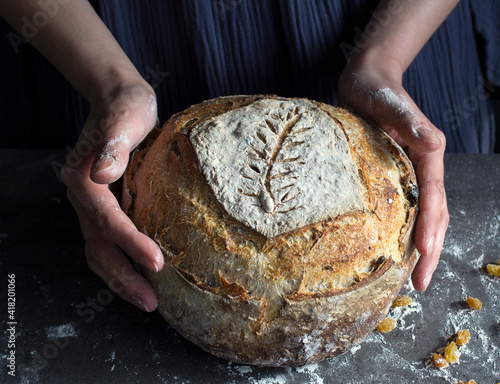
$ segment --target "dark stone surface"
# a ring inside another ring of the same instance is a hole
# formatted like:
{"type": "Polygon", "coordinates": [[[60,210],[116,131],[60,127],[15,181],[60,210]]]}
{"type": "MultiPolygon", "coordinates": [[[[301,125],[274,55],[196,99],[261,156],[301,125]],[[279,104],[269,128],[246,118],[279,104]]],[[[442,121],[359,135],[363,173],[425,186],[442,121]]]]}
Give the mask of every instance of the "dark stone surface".
{"type": "Polygon", "coordinates": [[[13,383],[255,383],[452,383],[474,379],[479,383],[496,383],[500,381],[500,279],[489,276],[485,271],[486,264],[499,262],[500,254],[500,155],[446,155],[446,184],[451,220],[441,260],[430,288],[424,293],[417,293],[408,286],[404,289],[415,300],[410,307],[389,312],[397,321],[397,328],[384,336],[375,331],[361,345],[342,355],[319,364],[300,368],[261,368],[232,364],[213,357],[181,337],[156,313],[145,313],[111,294],[105,285],[87,267],[77,218],[65,196],[65,189],[57,175],[65,154],[61,151],[36,150],[0,150],[0,382],[13,383]],[[448,338],[463,328],[470,329],[472,341],[462,349],[461,362],[440,371],[426,365],[426,361],[433,352],[446,345],[448,338]],[[15,332],[16,378],[9,377],[7,364],[9,333],[7,302],[7,274],[15,274],[16,293],[15,332]],[[482,311],[472,311],[463,304],[468,295],[482,299],[482,311]]]}

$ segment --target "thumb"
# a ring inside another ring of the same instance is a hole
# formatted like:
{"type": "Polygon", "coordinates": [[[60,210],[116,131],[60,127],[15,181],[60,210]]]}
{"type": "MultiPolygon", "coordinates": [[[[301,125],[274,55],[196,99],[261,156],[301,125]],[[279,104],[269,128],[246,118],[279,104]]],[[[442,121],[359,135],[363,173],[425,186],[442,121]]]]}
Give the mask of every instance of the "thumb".
{"type": "Polygon", "coordinates": [[[91,168],[90,177],[94,182],[101,184],[109,184],[119,179],[123,174],[128,164],[130,152],[138,145],[155,125],[157,121],[156,113],[148,113],[140,106],[133,106],[121,111],[114,111],[106,118],[101,122],[103,134],[102,144],[98,149],[91,168]]]}
{"type": "Polygon", "coordinates": [[[432,124],[420,110],[415,103],[403,88],[397,90],[387,87],[378,89],[372,93],[372,112],[370,118],[372,121],[390,134],[395,132],[401,138],[404,143],[412,149],[421,152],[433,152],[442,148],[445,142],[443,133],[432,124]]]}
{"type": "Polygon", "coordinates": [[[132,149],[131,140],[130,138],[123,134],[117,135],[109,135],[109,137],[105,139],[105,143],[97,154],[92,165],[90,176],[94,182],[102,184],[109,184],[119,179],[124,172],[129,160],[129,154],[132,149]]]}

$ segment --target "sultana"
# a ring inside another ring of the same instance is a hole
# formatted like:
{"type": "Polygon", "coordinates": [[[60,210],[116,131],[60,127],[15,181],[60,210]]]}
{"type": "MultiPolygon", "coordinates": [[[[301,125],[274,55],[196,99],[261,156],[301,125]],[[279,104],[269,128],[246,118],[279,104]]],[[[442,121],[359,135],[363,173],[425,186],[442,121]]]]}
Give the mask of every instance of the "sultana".
{"type": "Polygon", "coordinates": [[[469,296],[467,299],[467,302],[468,304],[472,309],[479,310],[482,308],[482,303],[479,299],[475,298],[473,298],[469,296]]]}
{"type": "Polygon", "coordinates": [[[488,264],[487,267],[487,271],[491,274],[495,276],[500,276],[500,265],[494,264],[488,264]]]}
{"type": "Polygon", "coordinates": [[[402,295],[404,296],[398,296],[394,301],[392,305],[393,309],[395,307],[401,307],[406,306],[412,303],[412,299],[408,296],[406,295],[402,295]]]}
{"type": "Polygon", "coordinates": [[[448,363],[458,363],[459,361],[460,353],[458,352],[458,348],[455,342],[452,341],[446,346],[444,354],[444,357],[448,363]]]}
{"type": "Polygon", "coordinates": [[[440,369],[445,368],[448,366],[448,362],[446,360],[441,354],[435,353],[433,355],[432,362],[435,367],[440,369]]]}
{"type": "Polygon", "coordinates": [[[463,346],[467,344],[470,340],[471,336],[470,337],[470,332],[466,329],[459,331],[456,340],[456,344],[459,346],[463,346]]]}
{"type": "Polygon", "coordinates": [[[394,319],[388,317],[383,320],[380,323],[377,328],[377,330],[381,333],[386,333],[391,331],[395,328],[396,322],[394,319]]]}

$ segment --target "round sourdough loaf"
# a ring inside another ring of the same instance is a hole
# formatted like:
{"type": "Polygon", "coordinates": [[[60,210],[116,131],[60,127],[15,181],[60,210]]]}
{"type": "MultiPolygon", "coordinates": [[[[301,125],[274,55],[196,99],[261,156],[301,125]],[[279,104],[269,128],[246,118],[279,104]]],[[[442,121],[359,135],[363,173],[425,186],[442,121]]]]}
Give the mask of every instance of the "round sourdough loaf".
{"type": "Polygon", "coordinates": [[[217,356],[240,363],[268,366],[297,366],[317,362],[345,351],[366,337],[386,315],[397,293],[413,269],[418,257],[413,240],[418,195],[414,171],[404,152],[383,132],[347,110],[304,99],[291,99],[268,95],[223,97],[203,102],[175,115],[160,129],[155,130],[133,153],[125,176],[124,191],[124,209],[139,229],[157,241],[167,262],[159,273],[141,270],[157,291],[160,312],[180,334],[217,356]]]}

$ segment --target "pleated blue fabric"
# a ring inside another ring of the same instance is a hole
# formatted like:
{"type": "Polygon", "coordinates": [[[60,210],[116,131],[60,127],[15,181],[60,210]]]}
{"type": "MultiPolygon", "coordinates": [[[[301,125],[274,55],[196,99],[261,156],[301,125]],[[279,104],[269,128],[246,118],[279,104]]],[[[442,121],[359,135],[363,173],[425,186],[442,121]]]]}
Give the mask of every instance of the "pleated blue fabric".
{"type": "MultiPolygon", "coordinates": [[[[378,2],[367,0],[336,1],[332,0],[201,0],[168,1],[103,0],[100,4],[102,17],[144,77],[153,77],[152,72],[159,71],[164,75],[152,80],[159,99],[160,120],[164,121],[172,114],[204,99],[233,94],[274,93],[284,96],[302,96],[336,105],[338,77],[345,65],[347,52],[369,20],[378,2]]],[[[471,2],[466,0],[461,2],[425,46],[404,75],[404,86],[422,110],[448,138],[448,152],[491,152],[493,147],[494,129],[492,113],[487,99],[491,89],[490,80],[481,72],[480,49],[476,40],[471,2]]],[[[483,29],[491,31],[499,27],[482,25],[483,29]]],[[[494,55],[490,53],[489,61],[494,63],[494,55]]]]}
{"type": "MultiPolygon", "coordinates": [[[[223,95],[269,93],[292,97],[306,97],[336,105],[338,78],[346,63],[348,53],[369,21],[378,1],[371,0],[94,0],[101,17],[140,72],[156,90],[159,104],[159,118],[162,123],[175,113],[203,100],[223,95]]],[[[421,51],[404,75],[403,85],[429,119],[447,135],[447,152],[490,153],[494,146],[494,124],[492,111],[488,99],[493,91],[493,84],[500,85],[500,43],[499,7],[494,0],[462,0],[421,51]]],[[[51,80],[42,63],[34,66],[36,83],[42,82],[29,97],[36,102],[36,111],[44,111],[31,118],[50,132],[61,132],[49,124],[63,121],[67,142],[74,143],[88,110],[84,100],[73,92],[48,86],[51,80]],[[56,108],[43,105],[48,101],[62,103],[56,108]],[[38,80],[36,71],[44,73],[45,80],[38,80]],[[54,96],[59,91],[64,97],[54,96]]]]}

